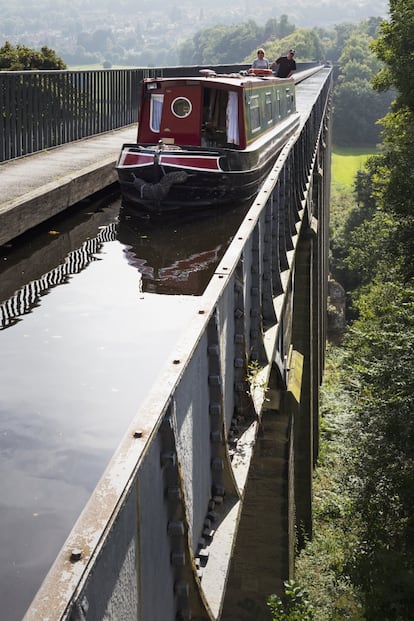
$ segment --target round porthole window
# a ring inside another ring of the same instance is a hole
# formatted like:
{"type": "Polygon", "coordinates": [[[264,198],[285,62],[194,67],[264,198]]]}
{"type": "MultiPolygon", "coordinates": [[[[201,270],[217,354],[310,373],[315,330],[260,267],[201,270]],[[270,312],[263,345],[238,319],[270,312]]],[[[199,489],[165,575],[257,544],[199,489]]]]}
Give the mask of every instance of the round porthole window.
{"type": "Polygon", "coordinates": [[[191,113],[192,109],[192,104],[186,97],[180,97],[175,99],[172,103],[171,108],[174,115],[180,118],[185,118],[191,113]]]}

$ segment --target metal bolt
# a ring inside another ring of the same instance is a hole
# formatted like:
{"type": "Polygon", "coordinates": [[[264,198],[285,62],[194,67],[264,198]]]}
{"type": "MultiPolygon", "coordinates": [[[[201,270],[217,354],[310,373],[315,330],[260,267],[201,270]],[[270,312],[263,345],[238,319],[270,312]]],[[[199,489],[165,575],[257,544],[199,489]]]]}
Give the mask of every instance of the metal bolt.
{"type": "Polygon", "coordinates": [[[180,536],[184,535],[185,530],[183,521],[172,521],[168,523],[168,535],[171,536],[180,536]]]}
{"type": "Polygon", "coordinates": [[[213,458],[211,462],[211,466],[214,471],[219,472],[217,471],[222,471],[224,468],[224,464],[222,459],[220,458],[213,458]]]}
{"type": "Polygon", "coordinates": [[[169,500],[179,500],[181,496],[181,492],[179,487],[178,486],[174,486],[172,487],[168,487],[167,494],[169,500]]]}
{"type": "Polygon", "coordinates": [[[184,553],[180,552],[173,552],[171,555],[171,563],[176,567],[185,565],[185,557],[184,553]]]}
{"type": "Polygon", "coordinates": [[[218,485],[214,485],[213,488],[213,496],[224,496],[225,494],[225,490],[224,486],[218,485]]]}
{"type": "Polygon", "coordinates": [[[174,590],[176,594],[177,595],[183,597],[188,597],[189,595],[189,585],[187,582],[183,581],[177,581],[174,586],[174,590]]]}
{"type": "Polygon", "coordinates": [[[209,375],[208,380],[210,385],[213,386],[219,386],[221,385],[221,381],[220,376],[216,375],[209,375]]]}
{"type": "Polygon", "coordinates": [[[176,455],[173,451],[169,453],[163,453],[161,456],[161,465],[164,467],[168,466],[172,467],[176,465],[176,455]]]}
{"type": "Polygon", "coordinates": [[[212,403],[209,407],[209,411],[210,415],[220,415],[221,413],[221,404],[217,403],[213,404],[212,403]]]}
{"type": "Polygon", "coordinates": [[[218,356],[219,354],[219,346],[216,344],[208,346],[208,354],[210,355],[214,355],[218,356]]]}
{"type": "Polygon", "coordinates": [[[80,560],[82,556],[82,551],[79,549],[73,549],[70,556],[70,561],[72,562],[76,562],[80,560]]]}
{"type": "Polygon", "coordinates": [[[219,431],[212,431],[210,435],[211,439],[212,442],[216,443],[220,443],[222,440],[222,433],[219,431]]]}

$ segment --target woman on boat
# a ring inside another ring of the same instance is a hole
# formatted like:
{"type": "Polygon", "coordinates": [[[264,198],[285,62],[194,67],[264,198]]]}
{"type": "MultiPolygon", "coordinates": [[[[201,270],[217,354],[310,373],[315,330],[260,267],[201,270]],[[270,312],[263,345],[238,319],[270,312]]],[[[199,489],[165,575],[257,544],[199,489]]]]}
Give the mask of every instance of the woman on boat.
{"type": "Polygon", "coordinates": [[[264,57],[265,53],[263,48],[259,48],[257,51],[257,58],[253,61],[252,66],[253,69],[269,69],[269,62],[267,58],[264,57]]]}

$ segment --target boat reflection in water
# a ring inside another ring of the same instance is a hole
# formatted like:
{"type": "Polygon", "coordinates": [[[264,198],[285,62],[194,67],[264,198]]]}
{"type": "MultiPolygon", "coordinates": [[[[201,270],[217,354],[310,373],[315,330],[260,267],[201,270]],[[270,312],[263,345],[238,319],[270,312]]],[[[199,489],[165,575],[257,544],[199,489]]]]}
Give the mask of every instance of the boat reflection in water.
{"type": "Polygon", "coordinates": [[[140,272],[142,290],[150,293],[185,295],[201,295],[248,210],[248,203],[218,211],[212,209],[187,215],[183,213],[161,217],[149,217],[139,211],[121,206],[118,201],[105,204],[87,205],[68,216],[50,222],[39,228],[29,236],[0,248],[0,311],[0,330],[11,327],[43,302],[42,298],[58,285],[68,284],[75,275],[80,273],[96,260],[104,260],[106,244],[119,244],[124,252],[126,260],[140,272]]]}
{"type": "Polygon", "coordinates": [[[159,217],[149,217],[133,208],[123,205],[120,211],[117,236],[118,241],[125,245],[125,252],[128,262],[136,267],[142,273],[142,291],[163,294],[202,295],[215,270],[248,210],[250,202],[223,210],[208,209],[204,212],[200,212],[159,217]]]}

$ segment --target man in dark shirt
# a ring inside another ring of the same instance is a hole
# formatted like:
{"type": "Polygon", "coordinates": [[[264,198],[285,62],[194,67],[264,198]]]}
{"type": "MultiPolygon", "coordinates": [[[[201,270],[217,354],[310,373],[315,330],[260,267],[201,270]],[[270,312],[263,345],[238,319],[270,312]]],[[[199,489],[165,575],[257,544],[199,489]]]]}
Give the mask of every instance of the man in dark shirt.
{"type": "Polygon", "coordinates": [[[275,62],[270,65],[271,68],[273,68],[277,65],[276,76],[283,78],[289,78],[296,69],[296,63],[294,59],[295,51],[294,49],[290,49],[287,55],[279,57],[275,62]]]}

